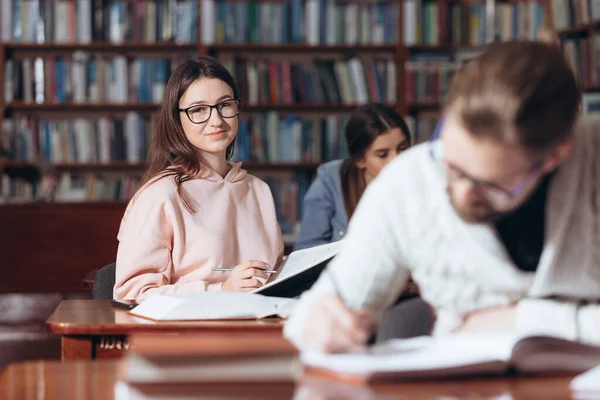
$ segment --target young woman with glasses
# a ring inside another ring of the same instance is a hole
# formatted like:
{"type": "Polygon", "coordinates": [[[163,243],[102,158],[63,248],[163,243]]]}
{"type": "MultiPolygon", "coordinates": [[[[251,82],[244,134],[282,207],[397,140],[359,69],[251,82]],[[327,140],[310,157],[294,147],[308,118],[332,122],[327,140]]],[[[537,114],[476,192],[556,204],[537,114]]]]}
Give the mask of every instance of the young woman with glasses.
{"type": "Polygon", "coordinates": [[[114,299],[143,299],[153,295],[210,291],[229,291],[248,292],[260,286],[268,279],[271,270],[278,269],[283,253],[283,243],[276,216],[273,197],[267,184],[246,172],[239,163],[228,162],[233,153],[240,109],[240,102],[234,79],[224,67],[211,57],[202,57],[196,60],[188,60],[178,66],[168,82],[149,156],[149,167],[139,189],[130,202],[125,212],[118,235],[119,243],[116,265],[116,283],[114,289],[114,299]]]}

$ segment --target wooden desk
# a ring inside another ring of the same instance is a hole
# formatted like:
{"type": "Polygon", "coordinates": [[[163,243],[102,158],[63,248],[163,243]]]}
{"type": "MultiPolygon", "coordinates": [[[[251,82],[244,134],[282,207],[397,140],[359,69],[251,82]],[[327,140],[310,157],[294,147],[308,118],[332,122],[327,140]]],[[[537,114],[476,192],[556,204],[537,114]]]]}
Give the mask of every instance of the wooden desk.
{"type": "Polygon", "coordinates": [[[61,303],[47,321],[47,328],[49,332],[61,335],[61,350],[62,360],[84,360],[121,357],[128,347],[127,336],[133,333],[177,333],[186,332],[198,334],[207,333],[226,333],[230,335],[253,333],[282,336],[283,320],[274,318],[246,321],[205,321],[183,322],[155,322],[128,315],[127,310],[113,306],[109,300],[66,300],[61,303]]]}
{"type": "MultiPolygon", "coordinates": [[[[293,380],[278,382],[233,384],[232,382],[179,385],[147,385],[137,388],[146,395],[164,399],[190,398],[194,395],[204,398],[219,399],[317,399],[358,399],[363,400],[400,399],[405,400],[420,399],[494,399],[503,398],[515,400],[554,400],[571,398],[568,385],[573,376],[549,378],[496,378],[444,381],[425,381],[417,382],[376,384],[372,386],[351,386],[337,381],[306,375],[297,381],[293,380]]],[[[9,365],[3,372],[0,378],[0,398],[7,400],[28,400],[115,399],[115,389],[117,361],[79,361],[63,363],[52,361],[27,362],[9,365]]]]}

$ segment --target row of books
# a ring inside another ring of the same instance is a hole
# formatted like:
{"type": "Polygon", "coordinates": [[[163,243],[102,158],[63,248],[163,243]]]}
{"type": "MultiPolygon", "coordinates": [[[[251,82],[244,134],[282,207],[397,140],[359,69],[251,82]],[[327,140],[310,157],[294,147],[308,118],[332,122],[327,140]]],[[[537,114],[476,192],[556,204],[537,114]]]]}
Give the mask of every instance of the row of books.
{"type": "Polygon", "coordinates": [[[353,57],[346,60],[316,59],[312,61],[295,62],[287,60],[273,60],[269,61],[240,58],[223,59],[222,61],[235,78],[242,98],[250,104],[276,103],[281,104],[314,103],[343,104],[361,104],[371,101],[395,103],[396,99],[396,65],[392,59],[369,57],[353,57]]]}
{"type": "Polygon", "coordinates": [[[0,139],[0,147],[15,160],[31,162],[46,160],[52,163],[65,163],[69,164],[86,163],[108,163],[116,161],[122,161],[132,163],[138,163],[146,160],[151,138],[156,126],[156,116],[141,115],[137,113],[128,113],[123,119],[115,118],[101,117],[95,120],[79,118],[64,120],[48,120],[21,118],[3,120],[3,130],[0,139]]]}
{"type": "Polygon", "coordinates": [[[486,4],[452,4],[442,5],[438,2],[419,0],[403,0],[403,32],[404,44],[409,45],[421,44],[436,45],[445,42],[460,45],[476,45],[488,43],[488,25],[486,19],[486,4]],[[443,15],[448,23],[445,27],[441,22],[443,15]]]}
{"type": "Polygon", "coordinates": [[[412,137],[412,144],[415,145],[423,143],[430,139],[436,127],[440,120],[439,114],[434,113],[430,114],[425,114],[421,115],[417,118],[413,117],[406,117],[405,120],[406,122],[412,137]]]}
{"type": "Polygon", "coordinates": [[[198,41],[198,0],[148,0],[142,1],[108,0],[3,0],[1,6],[2,23],[1,33],[3,42],[24,42],[89,43],[93,41],[108,41],[113,43],[134,42],[144,42],[148,43],[163,42],[189,43],[198,41]]]}
{"type": "Polygon", "coordinates": [[[27,58],[7,60],[4,68],[5,92],[4,97],[6,102],[17,101],[42,103],[46,102],[55,103],[69,102],[80,103],[120,103],[124,102],[151,103],[159,103],[163,100],[165,87],[173,68],[180,61],[172,59],[149,59],[139,58],[128,62],[127,57],[119,56],[111,58],[90,55],[84,52],[75,52],[72,57],[66,58],[51,56],[44,58],[27,58]]]}
{"type": "Polygon", "coordinates": [[[340,2],[336,0],[292,0],[285,2],[239,1],[235,2],[203,0],[202,39],[205,44],[226,43],[264,43],[271,44],[294,43],[306,43],[311,45],[324,44],[373,44],[394,43],[398,42],[398,27],[399,7],[397,2],[382,1],[366,2],[340,2]]]}
{"type": "Polygon", "coordinates": [[[268,184],[274,197],[275,206],[277,217],[281,230],[284,235],[294,234],[297,229],[298,223],[301,219],[303,214],[303,200],[312,180],[308,174],[298,174],[286,173],[262,175],[254,173],[268,184]]]}
{"type": "Polygon", "coordinates": [[[26,180],[19,177],[13,177],[7,174],[2,175],[2,190],[0,194],[0,203],[18,203],[38,201],[77,202],[100,201],[127,201],[133,196],[141,179],[140,175],[123,176],[119,175],[103,175],[86,174],[80,175],[68,173],[63,173],[58,176],[56,188],[53,193],[47,193],[40,189],[40,183],[26,180]]]}
{"type": "Polygon", "coordinates": [[[525,2],[501,3],[496,5],[496,33],[497,39],[502,41],[517,40],[534,40],[538,39],[539,34],[545,25],[545,9],[543,4],[539,1],[529,1],[525,2]]]}
{"type": "MultiPolygon", "coordinates": [[[[172,70],[181,62],[182,58],[168,59],[154,59],[138,58],[130,62],[123,56],[108,58],[97,56],[90,57],[88,53],[76,52],[71,59],[51,56],[47,58],[27,58],[6,60],[4,72],[4,102],[21,101],[28,103],[60,103],[64,102],[85,103],[160,103],[163,99],[165,87],[172,70]]],[[[305,103],[360,104],[370,101],[387,102],[392,103],[396,101],[396,62],[387,58],[367,57],[361,58],[353,57],[346,60],[317,59],[310,61],[257,60],[236,58],[222,60],[237,81],[242,99],[248,104],[290,104],[305,103]]]]}
{"type": "MultiPolygon", "coordinates": [[[[39,201],[74,202],[127,201],[132,197],[139,186],[141,179],[140,174],[125,176],[118,174],[95,174],[91,173],[77,174],[65,172],[58,176],[58,180],[55,191],[50,195],[41,189],[40,182],[33,182],[6,174],[2,174],[0,197],[0,204],[39,201]]],[[[310,184],[310,177],[306,175],[288,174],[272,174],[268,176],[258,176],[269,185],[274,198],[277,217],[283,234],[294,234],[302,214],[302,201],[310,184]]]]}
{"type": "Polygon", "coordinates": [[[590,84],[590,77],[593,83],[598,83],[599,79],[598,70],[600,66],[598,55],[598,44],[597,39],[598,35],[594,35],[591,39],[587,37],[581,38],[573,38],[563,39],[562,44],[563,52],[567,60],[571,66],[578,80],[584,87],[590,84]],[[592,57],[594,63],[593,63],[591,71],[589,70],[590,62],[590,57],[592,57]],[[590,40],[592,40],[594,49],[589,48],[590,40]]]}
{"type": "MultiPolygon", "coordinates": [[[[419,44],[437,45],[443,42],[464,45],[477,45],[488,43],[488,29],[486,5],[481,3],[463,4],[444,4],[429,0],[342,2],[335,0],[290,0],[281,2],[205,0],[146,0],[142,1],[114,0],[3,0],[2,5],[2,40],[6,42],[26,42],[89,43],[93,41],[153,43],[157,42],[194,43],[201,39],[204,44],[242,43],[283,44],[287,43],[326,44],[382,44],[397,43],[402,29],[404,43],[408,45],[419,44]],[[403,8],[403,20],[399,21],[401,3],[403,8]]],[[[496,4],[496,29],[503,40],[522,38],[536,39],[539,28],[544,25],[544,11],[540,0],[496,4]]],[[[554,22],[558,30],[600,19],[600,5],[597,1],[563,0],[552,0],[554,22]]]]}
{"type": "MultiPolygon", "coordinates": [[[[456,45],[482,45],[488,43],[490,39],[488,16],[486,5],[482,3],[460,4],[448,4],[440,7],[440,3],[424,0],[404,0],[404,22],[403,27],[404,43],[408,45],[420,44],[437,45],[441,43],[450,43],[456,45]],[[448,20],[445,27],[439,20],[448,20]]],[[[502,40],[525,39],[537,39],[539,32],[544,26],[544,7],[541,1],[520,1],[516,2],[495,4],[495,11],[496,19],[495,24],[497,39],[502,40]]]]}
{"type": "Polygon", "coordinates": [[[482,3],[480,4],[453,4],[449,6],[450,8],[448,30],[448,42],[457,45],[482,45],[488,42],[488,28],[487,18],[486,5],[482,3]]]}
{"type": "Polygon", "coordinates": [[[462,64],[454,60],[452,56],[447,54],[421,54],[412,56],[410,61],[406,63],[405,72],[405,82],[404,89],[406,102],[409,104],[426,104],[439,103],[443,102],[449,89],[451,80],[454,74],[462,64]]]}
{"type": "Polygon", "coordinates": [[[600,20],[600,0],[551,0],[550,3],[552,11],[553,26],[558,30],[565,30],[571,28],[578,27],[596,21],[600,20]]]}
{"type": "Polygon", "coordinates": [[[291,113],[286,115],[275,112],[270,112],[265,114],[252,114],[251,118],[240,120],[233,159],[239,161],[250,161],[276,163],[316,163],[345,157],[347,150],[343,133],[347,120],[347,115],[329,116],[325,118],[312,118],[302,117],[291,113]]]}
{"type": "MultiPolygon", "coordinates": [[[[7,119],[3,121],[3,129],[0,138],[0,149],[14,160],[33,162],[44,160],[54,163],[68,164],[97,163],[105,164],[115,162],[139,163],[145,161],[151,142],[151,138],[156,128],[156,115],[146,115],[130,112],[123,118],[112,118],[52,120],[21,118],[7,119]]],[[[253,113],[240,118],[235,151],[234,160],[270,163],[316,163],[344,157],[346,153],[346,148],[343,132],[348,117],[344,115],[335,115],[324,118],[299,116],[292,114],[285,115],[274,112],[264,114],[253,113]]]]}

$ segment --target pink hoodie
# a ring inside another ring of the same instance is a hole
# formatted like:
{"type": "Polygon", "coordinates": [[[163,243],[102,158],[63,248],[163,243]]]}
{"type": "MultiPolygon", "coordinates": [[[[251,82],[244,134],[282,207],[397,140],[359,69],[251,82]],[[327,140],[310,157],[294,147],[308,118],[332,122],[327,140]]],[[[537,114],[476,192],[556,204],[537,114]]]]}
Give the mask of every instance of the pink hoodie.
{"type": "Polygon", "coordinates": [[[172,177],[164,177],[151,181],[135,194],[129,203],[122,220],[118,236],[119,243],[116,265],[115,299],[142,299],[158,294],[186,293],[219,290],[230,272],[212,272],[211,268],[231,268],[247,260],[263,261],[273,268],[280,267],[283,254],[283,243],[271,191],[265,182],[249,174],[236,162],[224,179],[205,164],[198,178],[185,182],[182,186],[196,203],[196,213],[192,214],[186,210],[178,197],[176,187],[172,177]]]}

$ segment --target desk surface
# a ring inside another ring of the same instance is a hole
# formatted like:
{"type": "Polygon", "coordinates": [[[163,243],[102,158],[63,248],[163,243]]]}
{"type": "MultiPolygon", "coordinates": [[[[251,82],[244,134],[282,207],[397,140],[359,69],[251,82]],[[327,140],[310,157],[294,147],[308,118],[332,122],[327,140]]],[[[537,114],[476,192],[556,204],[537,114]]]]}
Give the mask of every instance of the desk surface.
{"type": "MultiPolygon", "coordinates": [[[[372,386],[353,386],[315,376],[305,376],[296,383],[292,380],[285,382],[240,384],[224,383],[209,383],[171,386],[167,385],[149,385],[138,389],[146,395],[164,399],[175,399],[193,395],[214,399],[222,398],[233,399],[264,399],[268,398],[304,400],[313,399],[359,399],[363,400],[396,399],[410,400],[415,399],[491,399],[536,400],[571,399],[568,385],[572,377],[536,378],[491,378],[471,380],[441,381],[431,381],[377,384],[372,386]]],[[[82,361],[63,363],[52,361],[35,361],[9,365],[3,372],[0,378],[0,398],[7,400],[100,399],[113,399],[117,373],[117,361],[82,361]]]]}
{"type": "Polygon", "coordinates": [[[66,300],[61,303],[47,321],[47,328],[49,332],[64,335],[127,335],[133,333],[200,331],[218,332],[223,331],[231,332],[236,331],[266,332],[281,333],[283,326],[283,320],[275,318],[270,318],[258,320],[236,321],[201,321],[179,322],[156,322],[132,316],[124,309],[112,305],[110,300],[66,300]]]}

